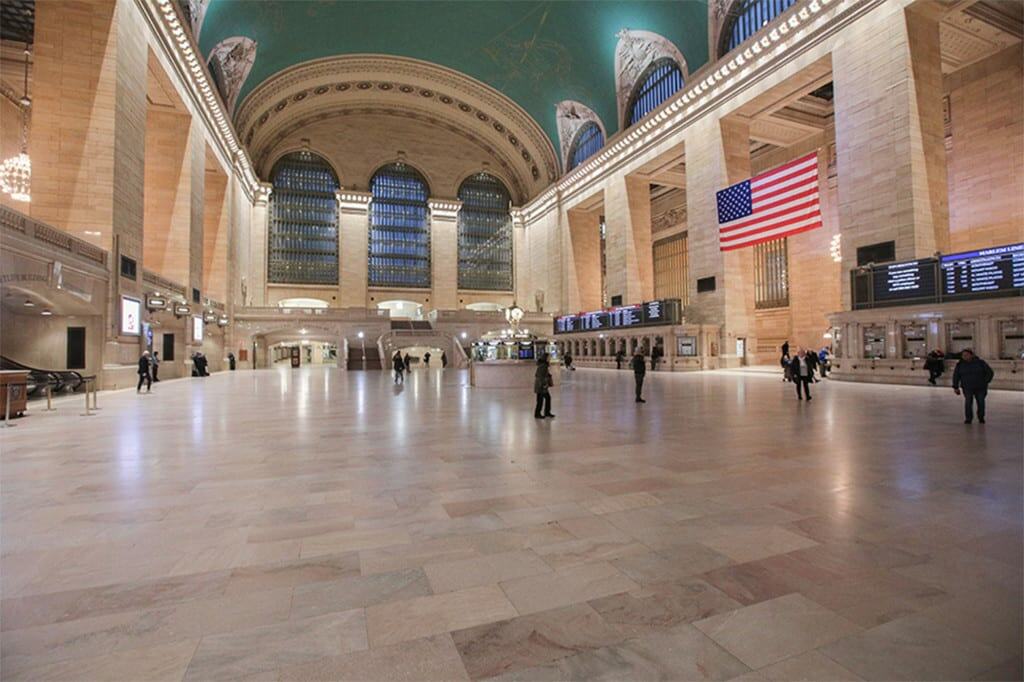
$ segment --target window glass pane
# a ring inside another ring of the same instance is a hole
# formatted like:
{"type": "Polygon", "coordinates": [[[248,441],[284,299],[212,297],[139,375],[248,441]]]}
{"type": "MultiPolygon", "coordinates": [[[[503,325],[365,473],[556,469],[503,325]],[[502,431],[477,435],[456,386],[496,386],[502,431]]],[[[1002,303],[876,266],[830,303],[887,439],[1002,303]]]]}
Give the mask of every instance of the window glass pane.
{"type": "Polygon", "coordinates": [[[430,239],[428,212],[429,191],[426,182],[419,173],[406,164],[397,163],[380,168],[371,180],[372,201],[370,210],[368,282],[371,287],[394,287],[427,288],[431,286],[430,239]]]}
{"type": "Polygon", "coordinates": [[[647,76],[636,90],[631,101],[628,126],[633,125],[659,106],[672,95],[683,87],[682,74],[678,65],[671,61],[661,61],[654,64],[647,76]]]}
{"type": "Polygon", "coordinates": [[[761,243],[754,246],[755,285],[755,307],[759,309],[775,308],[788,306],[788,243],[786,237],[761,243]]]}
{"type": "Polygon", "coordinates": [[[655,242],[653,255],[654,264],[655,298],[660,299],[678,298],[684,306],[688,303],[688,262],[687,239],[684,233],[655,242]]]}
{"type": "Polygon", "coordinates": [[[596,124],[591,122],[584,125],[578,132],[569,156],[570,160],[568,170],[573,169],[602,148],[604,144],[604,139],[600,129],[596,124]]]}
{"type": "Polygon", "coordinates": [[[320,284],[338,284],[338,207],[335,193],[340,185],[331,167],[320,156],[304,151],[287,155],[277,162],[272,172],[271,215],[269,229],[268,280],[277,283],[320,284]]]}
{"type": "Polygon", "coordinates": [[[730,37],[724,47],[723,54],[733,49],[745,41],[767,24],[794,4],[796,0],[740,0],[732,14],[731,21],[722,32],[730,37]]]}
{"type": "Polygon", "coordinates": [[[458,284],[460,289],[511,291],[513,282],[512,264],[512,225],[510,213],[510,195],[501,181],[486,173],[479,173],[465,180],[460,187],[458,196],[462,203],[458,220],[458,284]]]}

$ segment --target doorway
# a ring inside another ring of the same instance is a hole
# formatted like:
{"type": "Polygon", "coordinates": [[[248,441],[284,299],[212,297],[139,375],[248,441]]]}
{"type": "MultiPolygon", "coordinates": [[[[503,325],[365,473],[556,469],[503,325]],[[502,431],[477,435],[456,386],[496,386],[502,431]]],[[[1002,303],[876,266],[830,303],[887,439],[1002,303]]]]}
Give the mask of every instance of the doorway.
{"type": "Polygon", "coordinates": [[[86,327],[67,327],[67,334],[66,368],[70,370],[75,369],[84,369],[86,366],[86,327]]]}

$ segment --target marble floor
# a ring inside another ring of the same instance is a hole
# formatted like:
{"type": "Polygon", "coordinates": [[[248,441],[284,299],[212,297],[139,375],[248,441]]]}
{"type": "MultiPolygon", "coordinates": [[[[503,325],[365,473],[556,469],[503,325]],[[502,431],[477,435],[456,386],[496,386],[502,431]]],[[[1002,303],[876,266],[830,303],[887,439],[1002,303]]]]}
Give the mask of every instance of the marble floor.
{"type": "Polygon", "coordinates": [[[960,402],[948,389],[820,383],[806,404],[773,374],[732,372],[648,375],[647,405],[632,402],[630,374],[603,370],[575,371],[554,393],[555,420],[535,421],[529,392],[469,389],[463,372],[419,369],[399,388],[384,373],[281,368],[159,383],[152,394],[101,393],[99,415],[84,418],[79,397],[0,430],[0,496],[2,527],[1,673],[4,680],[655,680],[1019,680],[1022,673],[1022,394],[991,392],[988,424],[963,425],[960,402]]]}

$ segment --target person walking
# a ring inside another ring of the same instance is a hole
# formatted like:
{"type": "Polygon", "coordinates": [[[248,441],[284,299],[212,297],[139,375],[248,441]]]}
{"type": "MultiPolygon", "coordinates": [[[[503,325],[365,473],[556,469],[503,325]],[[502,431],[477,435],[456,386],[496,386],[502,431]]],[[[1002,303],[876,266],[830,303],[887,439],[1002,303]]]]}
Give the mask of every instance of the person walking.
{"type": "Polygon", "coordinates": [[[805,394],[807,402],[811,400],[810,385],[813,379],[813,367],[808,355],[803,349],[800,349],[797,354],[790,362],[790,370],[791,380],[796,384],[796,388],[798,399],[803,400],[805,394]]]}
{"type": "Polygon", "coordinates": [[[404,378],[405,364],[401,355],[400,351],[396,351],[392,359],[394,374],[394,384],[404,383],[404,378]]]}
{"type": "Polygon", "coordinates": [[[441,357],[442,367],[442,368],[446,368],[448,363],[446,352],[442,351],[441,357]]]}
{"type": "Polygon", "coordinates": [[[622,365],[625,359],[625,353],[621,349],[615,354],[616,366],[617,371],[622,369],[622,365]]]}
{"type": "Polygon", "coordinates": [[[575,371],[575,367],[572,366],[573,361],[573,357],[570,352],[566,352],[563,357],[563,365],[565,369],[571,371],[575,371]]]}
{"type": "Polygon", "coordinates": [[[428,350],[425,354],[424,352],[423,359],[425,368],[429,368],[430,358],[431,358],[431,354],[428,350]]]}
{"type": "Polygon", "coordinates": [[[137,387],[137,393],[141,393],[141,388],[144,382],[146,383],[147,393],[151,391],[152,380],[151,373],[151,358],[148,349],[140,357],[138,363],[138,371],[139,379],[137,387]]]}
{"type": "Polygon", "coordinates": [[[790,367],[791,359],[789,353],[789,344],[787,339],[781,346],[781,353],[780,364],[784,371],[783,382],[790,381],[790,367]]]}
{"type": "Polygon", "coordinates": [[[406,372],[411,371],[411,358],[408,352],[404,356],[403,360],[405,367],[406,372]]]}
{"type": "Polygon", "coordinates": [[[974,354],[972,349],[963,349],[961,357],[954,370],[952,383],[955,394],[964,396],[964,424],[972,423],[974,415],[974,403],[976,403],[979,423],[985,423],[985,402],[988,386],[994,377],[994,372],[986,362],[974,354]]]}
{"type": "Polygon", "coordinates": [[[537,367],[535,373],[534,391],[536,395],[536,402],[534,414],[536,419],[549,418],[554,418],[555,416],[551,411],[551,398],[549,389],[553,384],[553,379],[550,372],[548,357],[545,353],[537,359],[537,367]]]}
{"type": "Polygon", "coordinates": [[[822,379],[827,377],[828,366],[830,361],[829,351],[827,346],[823,346],[818,353],[818,362],[819,372],[822,379]]]}
{"type": "Polygon", "coordinates": [[[651,351],[651,372],[656,371],[658,362],[660,362],[663,352],[660,346],[654,346],[651,351]]]}
{"type": "Polygon", "coordinates": [[[945,372],[944,358],[944,354],[940,349],[935,349],[927,355],[923,368],[929,372],[928,382],[933,385],[937,385],[936,380],[945,372]]]}
{"type": "Polygon", "coordinates": [[[646,403],[642,396],[642,389],[646,372],[646,364],[642,349],[638,347],[635,351],[633,358],[631,362],[631,367],[634,373],[635,387],[635,403],[646,403]]]}
{"type": "Polygon", "coordinates": [[[153,351],[151,359],[151,374],[153,382],[159,382],[158,374],[158,370],[160,363],[159,354],[157,351],[153,351]]]}
{"type": "Polygon", "coordinates": [[[813,383],[817,383],[818,380],[814,373],[820,368],[817,354],[812,351],[805,351],[805,356],[811,372],[811,379],[813,383]]]}

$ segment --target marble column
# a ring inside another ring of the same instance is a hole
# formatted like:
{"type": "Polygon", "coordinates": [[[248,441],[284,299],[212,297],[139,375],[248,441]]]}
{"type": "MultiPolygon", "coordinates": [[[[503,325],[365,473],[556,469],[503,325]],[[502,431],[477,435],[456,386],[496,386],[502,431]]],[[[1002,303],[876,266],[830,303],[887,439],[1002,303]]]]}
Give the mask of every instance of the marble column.
{"type": "Polygon", "coordinates": [[[458,231],[457,221],[462,202],[449,200],[430,199],[431,251],[432,281],[430,308],[441,310],[453,310],[458,308],[458,231]]]}
{"type": "Polygon", "coordinates": [[[250,230],[250,258],[251,266],[250,271],[251,279],[248,288],[252,306],[265,306],[268,299],[267,291],[269,238],[269,199],[272,192],[272,185],[268,183],[260,183],[255,196],[251,211],[250,230]]]}
{"type": "Polygon", "coordinates": [[[369,209],[373,194],[348,190],[338,191],[339,213],[339,299],[341,307],[366,307],[368,303],[367,291],[368,279],[369,209]]]}

